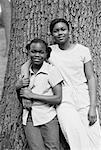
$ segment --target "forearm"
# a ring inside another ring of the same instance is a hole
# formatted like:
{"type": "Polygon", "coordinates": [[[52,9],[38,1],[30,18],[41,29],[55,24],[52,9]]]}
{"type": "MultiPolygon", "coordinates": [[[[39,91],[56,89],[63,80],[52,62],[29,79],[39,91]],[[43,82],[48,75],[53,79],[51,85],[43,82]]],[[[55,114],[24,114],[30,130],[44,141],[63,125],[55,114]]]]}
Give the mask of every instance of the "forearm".
{"type": "Polygon", "coordinates": [[[96,83],[97,83],[93,75],[88,81],[89,92],[90,98],[90,106],[92,107],[96,107],[96,83]]]}
{"type": "Polygon", "coordinates": [[[61,94],[60,96],[54,95],[49,96],[45,95],[41,95],[35,94],[32,93],[31,95],[31,99],[33,102],[36,101],[49,104],[54,105],[59,105],[61,102],[62,98],[61,94]]]}

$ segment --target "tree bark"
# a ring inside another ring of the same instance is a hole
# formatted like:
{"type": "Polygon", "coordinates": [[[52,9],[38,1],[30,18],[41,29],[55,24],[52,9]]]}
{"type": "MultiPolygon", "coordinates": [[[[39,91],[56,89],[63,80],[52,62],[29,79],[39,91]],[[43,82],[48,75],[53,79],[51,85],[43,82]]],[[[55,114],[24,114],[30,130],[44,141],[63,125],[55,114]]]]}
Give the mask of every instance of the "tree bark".
{"type": "MultiPolygon", "coordinates": [[[[58,17],[62,17],[66,19],[70,22],[70,34],[71,42],[78,42],[90,48],[93,61],[94,71],[98,81],[97,92],[98,107],[100,114],[100,118],[101,116],[101,60],[101,54],[100,50],[101,46],[101,4],[100,0],[43,0],[11,0],[12,5],[11,28],[10,46],[9,47],[8,60],[3,92],[1,101],[0,102],[0,146],[1,150],[27,150],[27,143],[22,126],[21,121],[22,107],[18,99],[15,87],[15,84],[20,72],[20,68],[23,63],[27,60],[27,56],[25,47],[27,43],[29,43],[32,39],[36,37],[40,37],[47,41],[50,45],[53,42],[49,31],[49,25],[52,19],[58,17]]],[[[66,145],[64,144],[63,150],[67,149],[66,145]]]]}

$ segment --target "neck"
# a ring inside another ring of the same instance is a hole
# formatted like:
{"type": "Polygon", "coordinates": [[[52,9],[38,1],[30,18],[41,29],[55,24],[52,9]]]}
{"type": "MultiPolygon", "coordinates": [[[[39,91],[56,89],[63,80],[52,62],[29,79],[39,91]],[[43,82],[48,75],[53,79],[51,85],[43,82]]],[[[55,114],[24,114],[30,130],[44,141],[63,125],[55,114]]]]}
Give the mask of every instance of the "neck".
{"type": "Polygon", "coordinates": [[[68,50],[70,47],[70,42],[69,41],[65,43],[58,44],[60,49],[63,50],[68,50]]]}
{"type": "Polygon", "coordinates": [[[42,63],[41,65],[36,65],[32,64],[32,68],[31,66],[32,71],[36,74],[40,69],[42,67],[42,63]]]}

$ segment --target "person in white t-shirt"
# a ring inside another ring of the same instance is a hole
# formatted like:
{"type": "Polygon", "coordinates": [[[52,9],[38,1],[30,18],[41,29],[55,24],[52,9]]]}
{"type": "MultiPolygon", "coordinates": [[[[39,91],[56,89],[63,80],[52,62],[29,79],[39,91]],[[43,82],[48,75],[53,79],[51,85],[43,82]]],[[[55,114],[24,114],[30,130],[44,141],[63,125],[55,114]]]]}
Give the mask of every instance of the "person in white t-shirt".
{"type": "MultiPolygon", "coordinates": [[[[69,25],[67,21],[65,19],[61,18],[57,18],[52,21],[50,25],[50,29],[51,35],[52,35],[55,42],[55,44],[50,46],[52,50],[51,54],[49,58],[49,62],[56,66],[60,72],[63,78],[62,95],[62,100],[61,104],[57,107],[57,114],[61,129],[67,142],[68,142],[71,150],[101,150],[101,130],[100,126],[98,113],[96,103],[96,81],[94,75],[92,62],[89,48],[77,43],[72,44],[69,39],[69,25]]],[[[24,70],[28,70],[28,66],[30,65],[30,61],[26,61],[28,62],[23,65],[24,70]]]]}
{"type": "Polygon", "coordinates": [[[59,126],[58,121],[56,115],[56,111],[55,107],[61,103],[62,95],[62,88],[61,84],[63,80],[62,76],[61,75],[57,69],[52,65],[46,62],[47,58],[49,58],[51,49],[52,48],[48,47],[47,43],[41,39],[37,38],[33,40],[26,46],[30,60],[31,63],[27,72],[26,73],[26,69],[24,72],[23,65],[21,69],[21,74],[16,84],[16,88],[18,92],[19,89],[21,99],[22,97],[23,110],[23,114],[22,119],[26,136],[29,146],[31,150],[44,150],[48,149],[53,150],[59,150],[59,126]]]}
{"type": "Polygon", "coordinates": [[[71,44],[69,38],[69,26],[68,22],[64,19],[62,18],[58,18],[60,19],[55,19],[51,22],[50,26],[50,30],[51,34],[53,37],[56,44],[51,46],[52,50],[49,60],[50,62],[56,66],[59,70],[61,74],[64,79],[63,94],[62,102],[58,108],[57,109],[57,113],[59,122],[63,133],[66,139],[70,146],[70,150],[100,150],[101,148],[101,132],[97,110],[96,103],[96,81],[94,75],[91,57],[90,53],[89,48],[86,47],[80,44],[71,44]]]}

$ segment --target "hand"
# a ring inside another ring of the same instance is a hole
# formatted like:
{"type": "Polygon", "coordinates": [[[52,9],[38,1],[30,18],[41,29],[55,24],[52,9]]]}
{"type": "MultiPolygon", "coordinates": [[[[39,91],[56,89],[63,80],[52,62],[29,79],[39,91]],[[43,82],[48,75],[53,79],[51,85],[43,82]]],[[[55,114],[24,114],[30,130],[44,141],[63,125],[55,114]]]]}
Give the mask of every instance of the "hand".
{"type": "Polygon", "coordinates": [[[97,120],[96,108],[92,106],[89,108],[88,116],[89,124],[89,126],[92,126],[97,120]]]}
{"type": "Polygon", "coordinates": [[[23,108],[28,109],[26,110],[31,110],[32,104],[32,102],[31,101],[26,99],[22,99],[23,108]]]}
{"type": "Polygon", "coordinates": [[[21,82],[22,86],[23,87],[27,87],[28,86],[30,81],[29,78],[22,78],[21,82]]]}
{"type": "Polygon", "coordinates": [[[32,90],[31,92],[31,90],[27,88],[24,88],[20,90],[20,96],[26,98],[27,99],[31,99],[32,90]]]}
{"type": "Polygon", "coordinates": [[[30,81],[29,78],[23,79],[25,78],[22,78],[18,80],[16,84],[16,89],[22,89],[20,88],[28,87],[30,81]]]}

